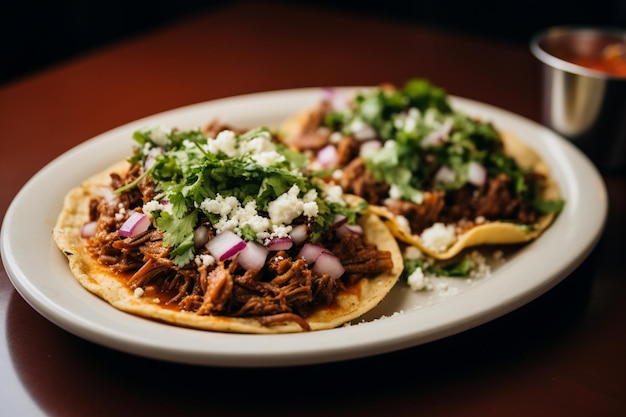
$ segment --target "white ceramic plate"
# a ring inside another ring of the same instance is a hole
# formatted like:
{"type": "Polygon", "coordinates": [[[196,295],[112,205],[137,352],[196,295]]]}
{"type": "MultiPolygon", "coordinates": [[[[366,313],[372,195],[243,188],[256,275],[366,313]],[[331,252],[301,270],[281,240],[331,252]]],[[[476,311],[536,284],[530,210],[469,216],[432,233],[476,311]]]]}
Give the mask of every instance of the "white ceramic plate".
{"type": "Polygon", "coordinates": [[[218,333],[181,328],[155,322],[118,311],[81,287],[70,272],[66,259],[55,246],[50,234],[66,193],[83,180],[131,154],[131,133],[138,128],[161,125],[186,129],[200,126],[215,117],[237,126],[275,126],[294,112],[312,106],[320,97],[320,89],[298,89],[246,95],[197,104],[155,115],[117,128],[85,142],[55,159],[34,176],[17,195],[6,213],[2,229],[1,246],[4,265],[15,288],[30,305],[50,321],[76,335],[104,346],[147,357],[192,364],[239,367],[249,366],[262,367],[312,364],[363,357],[411,347],[451,335],[489,321],[513,310],[539,296],[562,280],[584,260],[599,239],[607,214],[607,193],[601,177],[587,158],[568,142],[542,126],[509,112],[462,98],[451,97],[455,106],[469,113],[494,122],[498,128],[513,132],[537,150],[551,168],[566,201],[565,208],[556,221],[539,239],[511,255],[486,278],[472,281],[456,280],[448,283],[446,291],[413,292],[401,281],[381,304],[358,324],[325,331],[282,335],[251,335],[218,333]]]}

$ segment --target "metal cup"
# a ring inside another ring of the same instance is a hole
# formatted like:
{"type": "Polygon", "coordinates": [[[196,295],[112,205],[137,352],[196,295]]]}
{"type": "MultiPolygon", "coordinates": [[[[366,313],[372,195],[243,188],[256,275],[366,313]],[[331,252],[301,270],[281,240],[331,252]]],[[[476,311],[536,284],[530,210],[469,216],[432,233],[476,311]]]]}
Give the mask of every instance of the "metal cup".
{"type": "Polygon", "coordinates": [[[626,74],[613,73],[603,69],[593,69],[578,60],[583,59],[621,59],[626,61],[626,31],[612,28],[592,28],[568,26],[561,26],[548,29],[534,36],[530,43],[531,52],[543,63],[543,102],[542,115],[543,123],[571,141],[581,149],[601,170],[626,172],[626,74]],[[606,57],[606,53],[624,54],[620,56],[606,57]]]}

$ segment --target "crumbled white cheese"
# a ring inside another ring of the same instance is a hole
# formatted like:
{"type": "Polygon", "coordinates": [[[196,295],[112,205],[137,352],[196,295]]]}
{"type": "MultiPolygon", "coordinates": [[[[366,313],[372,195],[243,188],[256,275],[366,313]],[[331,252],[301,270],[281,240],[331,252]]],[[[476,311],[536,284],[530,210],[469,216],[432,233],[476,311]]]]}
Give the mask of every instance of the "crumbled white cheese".
{"type": "Polygon", "coordinates": [[[258,164],[264,167],[268,167],[270,166],[284,161],[285,159],[284,155],[281,154],[276,151],[272,150],[273,151],[269,151],[256,154],[252,154],[251,159],[258,164]]]}
{"type": "Polygon", "coordinates": [[[197,266],[206,265],[204,266],[209,266],[215,263],[215,258],[212,256],[208,254],[201,254],[195,256],[194,261],[195,262],[197,266]]]}
{"type": "Polygon", "coordinates": [[[236,229],[240,229],[242,226],[247,225],[257,234],[265,232],[270,226],[270,221],[269,219],[258,214],[257,210],[256,201],[250,201],[243,207],[238,207],[232,211],[231,216],[233,220],[237,222],[236,229]]]}
{"type": "Polygon", "coordinates": [[[399,228],[403,231],[409,234],[411,234],[411,229],[409,220],[404,216],[402,215],[398,215],[394,218],[396,218],[396,223],[399,228]]]}
{"type": "Polygon", "coordinates": [[[236,197],[232,196],[223,197],[219,193],[214,199],[210,198],[206,198],[200,205],[200,208],[210,213],[217,214],[224,217],[228,216],[232,211],[240,206],[239,202],[236,197]]]}
{"type": "Polygon", "coordinates": [[[274,238],[277,238],[288,237],[290,232],[293,230],[292,226],[280,225],[272,225],[271,228],[271,232],[267,240],[268,241],[274,238]]]}
{"type": "Polygon", "coordinates": [[[138,287],[134,290],[133,295],[135,298],[139,298],[143,296],[144,292],[144,289],[140,287],[138,287]]]}
{"type": "Polygon", "coordinates": [[[207,148],[208,152],[215,154],[222,152],[229,157],[238,158],[246,157],[264,167],[276,164],[285,160],[285,156],[277,152],[276,144],[272,140],[271,134],[267,131],[260,131],[257,136],[249,140],[239,141],[235,132],[228,130],[223,130],[213,139],[208,141],[207,148]]]}
{"type": "Polygon", "coordinates": [[[377,134],[373,127],[367,123],[361,120],[357,119],[352,122],[350,126],[350,130],[355,140],[360,141],[370,140],[371,139],[375,139],[377,134]]]}
{"type": "Polygon", "coordinates": [[[218,194],[215,198],[207,198],[198,206],[203,210],[220,216],[219,220],[213,225],[217,233],[229,230],[241,235],[242,228],[246,226],[252,229],[259,241],[266,240],[276,237],[287,237],[292,230],[291,221],[303,214],[310,218],[318,215],[319,208],[317,202],[317,190],[310,190],[301,198],[297,198],[300,190],[296,184],[289,191],[268,204],[268,212],[269,218],[259,215],[255,201],[250,201],[243,207],[235,197],[231,196],[225,198],[218,194]]]}
{"type": "Polygon", "coordinates": [[[424,245],[433,250],[438,252],[442,252],[446,250],[455,242],[457,238],[455,229],[453,225],[446,225],[442,223],[436,223],[424,230],[421,235],[424,245]]]}
{"type": "Polygon", "coordinates": [[[340,142],[343,137],[342,133],[338,131],[335,131],[331,133],[329,137],[329,142],[333,144],[336,144],[340,142]]]}
{"type": "Polygon", "coordinates": [[[405,248],[403,257],[408,260],[413,260],[425,258],[423,253],[418,247],[410,245],[405,248]]]}
{"type": "Polygon", "coordinates": [[[319,211],[319,207],[317,203],[318,202],[312,201],[314,202],[307,202],[303,203],[303,214],[309,218],[315,217],[318,215],[319,211]]]}
{"type": "Polygon", "coordinates": [[[277,150],[275,144],[272,140],[269,131],[264,131],[259,133],[257,136],[247,141],[243,141],[241,144],[242,149],[242,153],[262,153],[269,152],[277,150]]]}
{"type": "Polygon", "coordinates": [[[343,192],[342,188],[338,185],[332,185],[327,187],[324,191],[324,196],[327,201],[336,203],[345,204],[344,200],[343,199],[343,192]]]}
{"type": "Polygon", "coordinates": [[[390,187],[389,192],[389,198],[393,200],[399,200],[402,198],[402,194],[398,186],[394,184],[393,183],[390,187]]]}
{"type": "Polygon", "coordinates": [[[171,214],[173,209],[172,204],[167,203],[163,203],[157,200],[153,200],[148,202],[142,207],[142,211],[147,215],[152,215],[152,212],[161,211],[171,214]]]}
{"type": "Polygon", "coordinates": [[[425,276],[421,268],[417,267],[414,272],[407,277],[407,282],[410,288],[414,291],[420,291],[432,288],[431,286],[429,278],[425,276]]]}
{"type": "Polygon", "coordinates": [[[287,193],[282,194],[275,200],[271,201],[268,205],[268,213],[273,224],[289,224],[303,212],[303,202],[298,197],[300,190],[298,186],[294,184],[287,193]]]}
{"type": "Polygon", "coordinates": [[[442,296],[446,297],[455,295],[459,293],[459,288],[456,286],[450,285],[449,283],[445,282],[438,282],[436,286],[435,285],[435,289],[440,296],[442,296]]]}
{"type": "Polygon", "coordinates": [[[311,189],[302,197],[302,201],[306,203],[313,202],[315,202],[318,196],[317,190],[315,189],[311,189]]]}
{"type": "Polygon", "coordinates": [[[235,132],[228,130],[223,130],[217,134],[216,138],[208,141],[208,148],[210,153],[217,154],[221,152],[225,154],[230,157],[234,157],[238,156],[237,145],[237,141],[235,132]]]}
{"type": "Polygon", "coordinates": [[[470,254],[470,258],[472,266],[470,272],[470,277],[479,278],[487,277],[490,273],[490,268],[487,262],[485,257],[478,251],[472,251],[470,254]]]}
{"type": "Polygon", "coordinates": [[[118,212],[115,213],[115,217],[114,215],[116,221],[121,221],[125,218],[126,212],[126,210],[123,204],[122,203],[118,203],[118,212]]]}

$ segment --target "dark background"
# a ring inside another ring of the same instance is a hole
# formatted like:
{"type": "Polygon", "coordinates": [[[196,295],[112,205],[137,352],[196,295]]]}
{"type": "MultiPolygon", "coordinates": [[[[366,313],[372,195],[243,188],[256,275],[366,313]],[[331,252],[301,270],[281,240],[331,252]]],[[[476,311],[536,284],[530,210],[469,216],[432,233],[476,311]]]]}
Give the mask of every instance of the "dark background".
{"type": "MultiPolygon", "coordinates": [[[[0,7],[0,87],[6,83],[84,53],[177,21],[200,12],[210,12],[236,2],[236,0],[73,0],[54,1],[33,0],[7,0],[0,7]]],[[[527,44],[533,33],[549,26],[558,24],[610,26],[626,28],[626,0],[563,0],[523,1],[491,0],[483,1],[461,0],[415,0],[411,1],[389,0],[384,1],[352,0],[319,1],[303,0],[298,2],[304,7],[316,4],[332,13],[341,10],[410,23],[432,25],[474,35],[527,44]]],[[[233,22],[233,30],[237,30],[237,22],[233,22]]],[[[262,21],[258,28],[262,31],[262,21]]]]}

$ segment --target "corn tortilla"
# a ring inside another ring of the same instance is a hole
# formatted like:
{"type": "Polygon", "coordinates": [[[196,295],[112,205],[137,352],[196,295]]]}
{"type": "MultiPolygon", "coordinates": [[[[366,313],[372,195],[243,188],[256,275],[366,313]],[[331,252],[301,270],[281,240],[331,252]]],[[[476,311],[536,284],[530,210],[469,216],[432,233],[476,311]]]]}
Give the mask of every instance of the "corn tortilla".
{"type": "MultiPolygon", "coordinates": [[[[164,306],[150,297],[136,295],[125,282],[123,277],[97,261],[88,250],[85,239],[81,237],[81,228],[89,219],[89,203],[91,199],[98,196],[101,188],[109,186],[111,172],[123,173],[129,166],[127,162],[123,161],[90,178],[67,194],[53,231],[53,239],[68,260],[70,270],[81,285],[119,310],[150,319],[179,326],[212,331],[261,334],[298,332],[303,330],[297,323],[291,322],[269,325],[263,325],[257,319],[211,315],[201,315],[164,306]]],[[[367,239],[376,244],[379,250],[392,252],[393,269],[373,278],[364,278],[337,294],[334,304],[318,308],[305,318],[311,330],[331,329],[356,319],[376,306],[388,293],[398,280],[403,268],[403,260],[397,241],[379,217],[371,213],[367,213],[359,220],[367,239]]]]}

